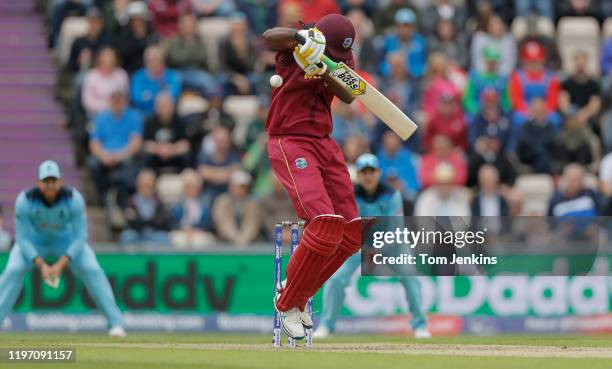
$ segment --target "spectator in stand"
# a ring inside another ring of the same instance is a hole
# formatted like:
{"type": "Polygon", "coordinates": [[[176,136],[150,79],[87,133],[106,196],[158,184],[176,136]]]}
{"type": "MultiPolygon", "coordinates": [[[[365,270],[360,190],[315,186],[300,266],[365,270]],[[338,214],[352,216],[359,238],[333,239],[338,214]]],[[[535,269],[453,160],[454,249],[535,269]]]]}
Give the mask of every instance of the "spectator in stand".
{"type": "Polygon", "coordinates": [[[88,71],[85,76],[81,92],[81,98],[82,104],[86,111],[88,116],[92,117],[101,111],[110,109],[110,97],[113,92],[119,90],[127,92],[129,87],[128,75],[118,64],[117,56],[115,50],[110,47],[103,47],[96,56],[96,60],[93,68],[88,71]]]}
{"type": "Polygon", "coordinates": [[[545,68],[545,62],[546,56],[544,48],[539,44],[535,42],[527,42],[521,51],[521,55],[523,66],[512,74],[510,81],[509,88],[510,95],[514,111],[513,116],[513,124],[520,127],[529,117],[529,108],[534,98],[541,98],[545,100],[549,121],[558,127],[562,124],[562,117],[557,111],[560,89],[560,82],[553,72],[545,68]]]}
{"type": "Polygon", "coordinates": [[[237,11],[243,12],[246,16],[249,24],[249,28],[255,35],[261,35],[264,31],[277,25],[278,24],[277,19],[278,15],[277,10],[277,0],[235,0],[237,11]]]}
{"type": "Polygon", "coordinates": [[[475,118],[469,127],[469,143],[471,148],[477,146],[481,137],[489,138],[494,137],[498,139],[501,145],[502,152],[512,151],[515,143],[515,132],[512,128],[510,117],[501,110],[500,98],[496,91],[492,89],[487,89],[482,94],[481,100],[483,106],[480,113],[475,118]]]}
{"type": "Polygon", "coordinates": [[[600,87],[598,82],[590,76],[587,70],[588,60],[588,53],[581,51],[574,54],[574,73],[566,80],[561,85],[561,92],[559,98],[559,110],[566,115],[575,115],[576,119],[582,124],[589,124],[596,132],[599,129],[598,120],[602,104],[602,100],[600,94],[600,87]]]}
{"type": "Polygon", "coordinates": [[[206,195],[213,197],[227,191],[229,180],[232,173],[239,168],[240,162],[240,154],[233,146],[231,139],[231,132],[229,128],[223,125],[216,125],[210,134],[210,143],[207,143],[206,137],[203,141],[197,163],[199,172],[203,179],[205,184],[205,191],[206,195]]]}
{"type": "Polygon", "coordinates": [[[405,113],[410,114],[416,110],[420,93],[419,88],[419,82],[411,77],[407,69],[403,53],[398,51],[387,54],[387,61],[389,68],[389,76],[383,80],[383,88],[385,95],[405,113]]]}
{"type": "Polygon", "coordinates": [[[377,0],[337,0],[338,3],[341,9],[343,14],[346,14],[354,10],[357,10],[361,12],[369,18],[373,16],[377,7],[377,0]]]}
{"type": "Polygon", "coordinates": [[[436,25],[435,31],[433,32],[428,40],[429,49],[431,53],[441,53],[445,55],[450,63],[451,63],[462,69],[468,69],[469,65],[469,54],[466,40],[461,32],[458,32],[456,26],[451,20],[445,19],[440,19],[436,25]]]}
{"type": "Polygon", "coordinates": [[[131,0],[113,0],[111,1],[106,1],[102,9],[103,9],[105,29],[108,35],[113,38],[118,36],[127,26],[129,22],[129,18],[128,7],[131,0]]]}
{"type": "Polygon", "coordinates": [[[465,185],[467,178],[467,164],[464,155],[460,150],[453,146],[452,142],[448,136],[441,135],[433,136],[432,143],[432,147],[430,151],[423,155],[420,166],[419,175],[419,181],[423,189],[427,188],[434,184],[435,180],[435,169],[439,164],[444,163],[450,165],[453,169],[453,184],[460,186],[465,185]]]}
{"type": "Polygon", "coordinates": [[[65,19],[72,16],[79,17],[86,15],[87,9],[91,4],[91,0],[65,0],[67,1],[56,2],[52,6],[53,8],[51,12],[51,29],[49,34],[48,45],[51,48],[55,47],[59,37],[62,25],[65,19]]]}
{"type": "Polygon", "coordinates": [[[595,242],[599,242],[597,228],[595,222],[600,213],[599,202],[599,196],[595,191],[585,188],[584,183],[586,171],[583,165],[575,163],[570,163],[563,167],[563,173],[560,180],[561,186],[552,197],[549,205],[548,216],[553,217],[557,220],[557,234],[561,237],[557,238],[561,241],[589,238],[592,238],[595,242]]]}
{"type": "Polygon", "coordinates": [[[521,163],[528,166],[533,172],[551,174],[553,173],[555,154],[557,152],[556,143],[556,138],[558,131],[548,120],[545,103],[542,99],[534,99],[532,103],[532,118],[520,128],[516,149],[516,153],[521,163]]]}
{"type": "Polygon", "coordinates": [[[440,53],[435,53],[430,55],[428,62],[428,66],[422,100],[422,109],[425,114],[424,120],[427,122],[434,116],[439,105],[441,96],[446,95],[452,96],[455,99],[459,99],[461,90],[452,77],[448,61],[444,55],[440,53]]]}
{"type": "MultiPolygon", "coordinates": [[[[338,14],[342,12],[335,0],[310,0],[306,1],[302,0],[279,0],[278,5],[277,12],[281,18],[279,23],[285,25],[291,25],[291,19],[283,19],[283,15],[293,13],[296,18],[307,24],[316,22],[317,21],[324,16],[330,14],[338,14]]],[[[297,26],[297,24],[293,24],[293,26],[297,26]]]]}
{"type": "Polygon", "coordinates": [[[353,23],[355,30],[355,38],[351,48],[353,52],[354,58],[357,62],[356,67],[361,70],[370,73],[375,73],[378,61],[378,55],[374,44],[373,35],[373,23],[360,8],[352,8],[345,16],[353,23]]]}
{"type": "Polygon", "coordinates": [[[472,200],[471,207],[471,215],[477,217],[502,217],[510,215],[510,211],[509,206],[502,194],[499,179],[499,172],[493,165],[483,165],[478,172],[478,191],[472,200]]]}
{"type": "Polygon", "coordinates": [[[236,10],[236,8],[233,0],[190,0],[194,13],[199,17],[226,17],[236,10]]]}
{"type": "Polygon", "coordinates": [[[151,117],[145,122],[144,131],[144,143],[143,148],[145,165],[153,170],[157,173],[178,173],[190,165],[190,145],[185,132],[185,123],[176,113],[175,108],[175,104],[171,95],[166,92],[162,92],[157,96],[155,108],[155,115],[151,117]]]}
{"type": "Polygon", "coordinates": [[[599,142],[589,126],[582,124],[576,116],[572,116],[567,118],[566,122],[557,137],[557,151],[555,157],[560,169],[570,163],[577,163],[586,166],[592,163],[595,159],[594,144],[599,142]]]}
{"type": "Polygon", "coordinates": [[[332,136],[341,145],[348,136],[358,135],[369,136],[371,131],[357,109],[357,105],[349,104],[339,101],[332,106],[333,129],[332,136]]]}
{"type": "Polygon", "coordinates": [[[169,244],[168,231],[170,230],[171,220],[170,214],[156,195],[156,176],[153,170],[144,169],[139,172],[136,181],[136,193],[129,198],[127,206],[124,211],[128,226],[120,235],[120,242],[125,245],[147,245],[151,244],[165,246],[169,244]]]}
{"type": "Polygon", "coordinates": [[[465,27],[467,35],[470,39],[477,32],[486,32],[488,22],[490,18],[496,14],[493,4],[489,1],[483,0],[475,0],[471,2],[471,6],[468,12],[470,16],[467,21],[465,27]]]}
{"type": "Polygon", "coordinates": [[[426,126],[423,138],[423,145],[426,150],[432,149],[432,141],[434,137],[440,135],[448,137],[451,141],[453,147],[457,147],[464,151],[468,149],[467,134],[467,128],[463,112],[459,104],[457,96],[451,93],[444,93],[439,99],[438,107],[429,121],[426,126]]]}
{"type": "Polygon", "coordinates": [[[109,187],[117,188],[123,200],[127,197],[127,193],[131,187],[135,176],[135,155],[140,152],[142,144],[142,118],[138,112],[128,107],[125,91],[115,91],[111,96],[110,109],[102,112],[94,117],[92,130],[89,143],[91,155],[88,159],[87,163],[92,175],[93,182],[96,186],[103,203],[107,202],[106,197],[109,187]]]}
{"type": "Polygon", "coordinates": [[[224,95],[222,89],[216,88],[206,94],[209,106],[207,111],[202,114],[198,114],[192,117],[186,118],[187,122],[186,133],[191,144],[193,157],[197,158],[201,147],[203,147],[203,141],[204,137],[208,137],[208,141],[204,147],[207,153],[212,153],[212,136],[208,136],[215,126],[221,125],[227,127],[231,132],[236,124],[234,118],[223,109],[224,95]]]}
{"type": "Polygon", "coordinates": [[[515,168],[510,160],[509,155],[502,151],[502,143],[496,133],[486,131],[485,136],[481,136],[475,143],[473,150],[468,157],[468,176],[467,187],[474,187],[477,183],[478,172],[483,165],[489,164],[495,166],[499,171],[501,183],[512,188],[517,175],[515,168]]]}
{"type": "Polygon", "coordinates": [[[552,0],[515,0],[514,3],[515,12],[517,17],[526,17],[530,15],[535,13],[541,16],[554,20],[554,8],[552,0]]]}
{"type": "Polygon", "coordinates": [[[415,216],[431,216],[435,217],[440,216],[448,217],[449,215],[456,216],[470,216],[470,204],[464,192],[456,184],[454,168],[449,163],[441,163],[433,168],[433,185],[429,188],[420,193],[415,205],[415,216]]]}
{"type": "Polygon", "coordinates": [[[478,72],[483,73],[487,71],[487,65],[483,50],[487,47],[496,47],[499,51],[501,55],[498,66],[498,72],[503,75],[509,75],[515,68],[517,60],[517,49],[516,42],[511,33],[507,31],[503,20],[498,15],[494,15],[489,18],[485,31],[480,31],[475,34],[472,40],[471,49],[472,67],[478,72]]]}
{"type": "Polygon", "coordinates": [[[602,78],[602,92],[605,97],[610,97],[612,90],[612,38],[608,38],[604,43],[604,45],[601,51],[601,61],[600,59],[602,78]]]}
{"type": "Polygon", "coordinates": [[[151,17],[146,4],[142,1],[133,1],[128,4],[127,11],[129,18],[128,24],[114,40],[113,44],[118,51],[121,60],[125,69],[130,75],[139,69],[143,67],[143,57],[146,48],[159,42],[159,38],[149,25],[149,21],[151,17]]]}
{"type": "Polygon", "coordinates": [[[544,34],[540,33],[538,25],[539,21],[539,17],[535,14],[531,13],[526,17],[527,31],[525,36],[519,41],[518,50],[523,50],[525,44],[529,42],[537,42],[545,49],[546,59],[546,68],[551,70],[558,71],[561,67],[561,59],[557,45],[556,40],[544,34]]]}
{"type": "Polygon", "coordinates": [[[154,108],[155,100],[158,94],[163,91],[169,92],[176,103],[180,95],[181,89],[180,75],[177,72],[166,67],[165,60],[165,50],[159,46],[150,46],[145,50],[144,59],[144,67],[133,74],[131,81],[131,98],[133,106],[140,110],[146,116],[151,116],[154,112],[154,108]]]}
{"type": "Polygon", "coordinates": [[[504,114],[509,114],[511,110],[511,103],[508,88],[508,78],[498,72],[498,63],[501,55],[496,47],[485,47],[483,51],[483,55],[486,62],[486,70],[481,73],[474,69],[470,71],[469,77],[463,99],[463,105],[470,124],[481,111],[483,104],[483,96],[485,92],[491,90],[497,93],[501,109],[504,114]]]}
{"type": "Polygon", "coordinates": [[[230,242],[239,248],[244,248],[257,239],[261,231],[261,220],[262,216],[259,204],[251,195],[249,187],[251,183],[251,178],[249,174],[243,171],[238,170],[233,172],[230,177],[229,184],[229,191],[219,195],[213,205],[213,220],[216,231],[220,239],[230,242]]]}
{"type": "MultiPolygon", "coordinates": [[[[600,2],[597,0],[562,0],[558,2],[558,15],[557,20],[558,20],[564,17],[593,17],[601,24],[603,21],[603,16],[600,2]]],[[[607,0],[603,1],[607,3],[607,0]]]]}
{"type": "Polygon", "coordinates": [[[389,34],[384,37],[381,53],[381,62],[379,66],[379,71],[382,76],[386,77],[390,75],[390,66],[387,61],[386,57],[390,52],[401,51],[404,55],[404,61],[408,72],[412,78],[418,79],[422,78],[425,72],[427,57],[427,47],[425,38],[417,32],[417,20],[415,12],[408,8],[402,8],[396,12],[394,17],[395,23],[395,27],[389,34]]]}
{"type": "Polygon", "coordinates": [[[386,33],[389,29],[393,27],[395,23],[395,15],[398,10],[406,8],[411,10],[416,13],[416,8],[412,5],[410,0],[391,0],[389,4],[378,8],[374,15],[375,33],[380,35],[386,33]]]}
{"type": "Polygon", "coordinates": [[[7,230],[4,229],[4,220],[2,207],[0,205],[0,251],[7,251],[10,247],[12,242],[12,238],[10,234],[7,230]]]}
{"type": "Polygon", "coordinates": [[[363,136],[354,135],[346,138],[342,146],[342,152],[347,164],[347,168],[349,172],[350,177],[353,183],[357,183],[357,176],[356,161],[359,156],[364,153],[368,151],[368,141],[367,137],[363,136]]]}
{"type": "Polygon", "coordinates": [[[230,31],[228,36],[221,42],[219,47],[221,64],[224,73],[225,87],[227,94],[255,94],[256,87],[258,80],[255,70],[255,66],[257,61],[257,52],[253,37],[250,35],[245,15],[242,13],[234,13],[230,18],[230,31]]]}
{"type": "Polygon", "coordinates": [[[186,13],[192,13],[192,6],[190,0],[151,0],[148,2],[150,11],[153,15],[153,24],[155,31],[165,38],[172,36],[178,31],[178,24],[180,16],[186,13]]]}
{"type": "Polygon", "coordinates": [[[87,13],[87,22],[88,20],[87,32],[84,36],[78,37],[72,44],[67,66],[69,71],[75,73],[88,70],[92,64],[94,55],[98,52],[98,50],[108,43],[107,37],[104,33],[104,25],[101,12],[96,8],[90,8],[87,13]]]}
{"type": "Polygon", "coordinates": [[[212,199],[202,196],[202,180],[199,174],[195,170],[187,169],[181,175],[183,183],[183,199],[172,210],[174,220],[175,228],[170,234],[172,245],[178,248],[201,248],[209,246],[216,240],[210,231],[212,227],[211,210],[212,199]]]}
{"type": "Polygon", "coordinates": [[[391,178],[400,183],[398,188],[405,198],[413,198],[415,193],[419,192],[420,186],[417,176],[416,159],[410,151],[402,147],[402,140],[393,132],[389,130],[383,135],[382,142],[382,146],[376,155],[379,159],[382,172],[382,180],[387,181],[391,178]]]}
{"type": "Polygon", "coordinates": [[[612,152],[606,154],[602,160],[599,172],[600,186],[604,203],[602,208],[603,216],[612,216],[612,152]]]}
{"type": "Polygon", "coordinates": [[[464,5],[461,5],[452,0],[433,0],[429,6],[425,10],[422,14],[422,29],[425,34],[432,34],[438,29],[441,21],[446,21],[450,23],[454,29],[461,29],[465,26],[467,19],[467,10],[464,5]]]}
{"type": "Polygon", "coordinates": [[[270,171],[269,175],[272,185],[273,191],[261,199],[260,203],[261,207],[261,214],[265,215],[262,220],[265,239],[270,241],[274,240],[274,228],[279,219],[294,221],[298,220],[295,213],[291,200],[282,184],[275,175],[274,172],[270,171]]]}
{"type": "Polygon", "coordinates": [[[179,20],[179,32],[168,40],[167,45],[167,63],[169,67],[177,70],[180,75],[183,87],[192,88],[200,92],[206,92],[215,87],[216,82],[209,72],[205,42],[200,37],[197,30],[197,18],[192,14],[188,13],[182,15],[179,20]]]}

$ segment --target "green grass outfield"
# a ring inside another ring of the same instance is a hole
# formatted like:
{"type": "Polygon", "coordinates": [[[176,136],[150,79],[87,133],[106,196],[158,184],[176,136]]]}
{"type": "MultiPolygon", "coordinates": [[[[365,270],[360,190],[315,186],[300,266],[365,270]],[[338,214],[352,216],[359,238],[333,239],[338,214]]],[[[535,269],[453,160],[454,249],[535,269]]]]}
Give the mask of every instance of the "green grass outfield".
{"type": "Polygon", "coordinates": [[[582,369],[612,368],[612,336],[514,336],[437,338],[427,341],[416,341],[409,337],[364,335],[356,336],[339,336],[323,341],[316,341],[313,348],[290,348],[272,349],[271,344],[271,335],[131,333],[127,339],[111,339],[102,334],[38,333],[0,333],[0,349],[13,348],[43,348],[73,347],[77,349],[76,364],[56,363],[0,363],[0,368],[74,368],[133,369],[216,368],[231,369],[235,368],[256,369],[293,368],[316,369],[372,368],[465,369],[493,368],[582,369]]]}

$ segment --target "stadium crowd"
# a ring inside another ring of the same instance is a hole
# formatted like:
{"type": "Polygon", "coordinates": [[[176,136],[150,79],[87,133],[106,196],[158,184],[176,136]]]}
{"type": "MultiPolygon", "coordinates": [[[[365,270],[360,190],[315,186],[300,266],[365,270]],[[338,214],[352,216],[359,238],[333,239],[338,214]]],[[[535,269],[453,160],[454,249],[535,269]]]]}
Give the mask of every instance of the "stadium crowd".
{"type": "Polygon", "coordinates": [[[332,12],[345,14],[357,28],[353,50],[359,72],[420,125],[419,132],[405,143],[358,103],[333,102],[334,138],[341,144],[353,178],[355,158],[366,151],[378,155],[384,180],[402,192],[408,215],[526,215],[612,214],[608,199],[612,196],[612,114],[608,111],[612,87],[612,38],[606,38],[606,19],[612,16],[612,2],[592,0],[302,0],[54,0],[49,2],[49,47],[66,50],[65,61],[57,66],[63,77],[68,126],[73,135],[81,164],[88,166],[99,196],[97,200],[108,212],[109,222],[123,243],[158,243],[184,247],[204,247],[226,241],[241,248],[272,237],[275,220],[295,218],[289,198],[268,167],[264,126],[271,89],[267,80],[274,72],[275,53],[262,45],[261,32],[276,25],[300,27],[332,12]],[[559,50],[563,27],[580,29],[595,24],[597,44],[564,45],[569,50],[559,50]],[[85,22],[79,37],[65,37],[75,16],[85,22]]]}

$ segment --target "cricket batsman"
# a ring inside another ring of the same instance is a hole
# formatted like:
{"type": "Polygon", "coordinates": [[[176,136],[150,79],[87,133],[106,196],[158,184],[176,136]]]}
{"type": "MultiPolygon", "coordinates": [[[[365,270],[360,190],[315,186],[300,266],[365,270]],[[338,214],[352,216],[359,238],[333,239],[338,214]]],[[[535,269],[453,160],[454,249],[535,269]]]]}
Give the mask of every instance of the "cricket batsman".
{"type": "Polygon", "coordinates": [[[75,275],[82,279],[89,293],[107,318],[109,325],[109,335],[123,338],[126,334],[122,326],[122,317],[115,301],[111,287],[92,250],[86,241],[88,236],[85,204],[81,194],[75,189],[64,187],[59,165],[52,161],[45,161],[39,166],[37,186],[20,193],[17,198],[15,208],[15,243],[10,253],[6,267],[0,276],[0,324],[13,307],[22,288],[25,275],[34,267],[38,268],[44,281],[56,287],[63,270],[69,266],[75,275]],[[48,256],[56,257],[57,261],[50,266],[45,260],[48,256]]]}
{"type": "Polygon", "coordinates": [[[284,83],[272,92],[270,108],[265,130],[269,133],[268,151],[271,167],[290,195],[297,215],[307,222],[298,248],[291,258],[286,271],[287,278],[281,285],[275,298],[275,306],[281,317],[282,328],[290,338],[300,339],[305,336],[305,328],[311,328],[313,323],[306,311],[306,302],[348,258],[360,249],[361,224],[356,205],[353,186],[340,147],[330,136],[332,130],[331,103],[334,96],[349,104],[354,98],[330,77],[326,65],[321,63],[321,58],[325,54],[336,62],[343,62],[350,67],[355,67],[351,49],[355,35],[355,29],[347,18],[337,13],[323,16],[314,26],[307,26],[302,30],[280,27],[272,28],[263,33],[263,37],[268,46],[277,51],[275,58],[277,74],[281,76],[284,83]],[[305,42],[302,46],[296,42],[296,32],[305,38],[305,42]]]}
{"type": "MultiPolygon", "coordinates": [[[[355,189],[357,203],[360,216],[367,217],[381,216],[388,217],[404,217],[402,194],[396,189],[380,181],[381,175],[379,160],[375,155],[367,153],[359,156],[356,162],[358,183],[355,189]]],[[[335,330],[335,323],[341,307],[345,298],[345,288],[350,284],[352,276],[361,263],[361,255],[357,252],[347,260],[344,264],[325,284],[323,296],[323,307],[321,323],[314,334],[314,338],[326,338],[335,330]]],[[[397,278],[404,288],[410,311],[412,316],[411,325],[415,338],[420,339],[430,338],[431,334],[427,328],[427,321],[422,306],[422,298],[420,282],[416,276],[402,276],[397,278]]]]}

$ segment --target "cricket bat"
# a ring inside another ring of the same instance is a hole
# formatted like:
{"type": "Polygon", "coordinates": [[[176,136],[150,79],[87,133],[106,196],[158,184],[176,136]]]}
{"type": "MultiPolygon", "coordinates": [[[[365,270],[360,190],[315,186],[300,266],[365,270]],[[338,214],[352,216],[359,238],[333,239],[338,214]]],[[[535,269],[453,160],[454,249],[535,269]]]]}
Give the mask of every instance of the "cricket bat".
{"type": "MultiPolygon", "coordinates": [[[[396,133],[405,141],[416,131],[419,126],[407,116],[394,104],[379,91],[365,80],[359,76],[359,74],[343,63],[337,63],[323,55],[321,60],[328,68],[330,77],[334,79],[357,99],[372,113],[396,133]]],[[[306,41],[302,35],[296,33],[295,38],[300,44],[304,44],[306,41]]]]}

